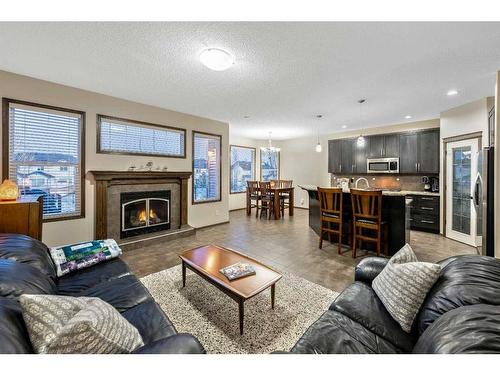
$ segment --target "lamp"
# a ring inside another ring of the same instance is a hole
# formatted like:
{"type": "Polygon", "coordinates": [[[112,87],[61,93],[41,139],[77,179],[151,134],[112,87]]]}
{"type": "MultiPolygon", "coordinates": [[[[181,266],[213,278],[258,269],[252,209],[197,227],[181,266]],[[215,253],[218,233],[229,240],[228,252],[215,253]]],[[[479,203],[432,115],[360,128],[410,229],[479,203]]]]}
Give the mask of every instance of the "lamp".
{"type": "Polygon", "coordinates": [[[279,152],[281,148],[272,146],[271,136],[272,132],[269,132],[268,146],[266,147],[261,147],[259,148],[263,151],[274,152],[279,152]]]}
{"type": "MultiPolygon", "coordinates": [[[[366,143],[366,139],[361,134],[357,139],[357,147],[360,148],[364,148],[366,143]]],[[[360,117],[359,123],[361,124],[362,120],[362,104],[367,100],[363,99],[359,99],[358,102],[360,106],[360,113],[359,117],[360,117]]]]}
{"type": "Polygon", "coordinates": [[[0,201],[5,200],[3,201],[15,200],[18,198],[19,194],[18,186],[17,185],[14,181],[7,179],[1,184],[0,185],[0,201]]]}
{"type": "MultiPolygon", "coordinates": [[[[317,143],[315,147],[315,151],[318,153],[321,153],[322,151],[322,146],[320,142],[319,135],[319,126],[318,128],[317,139],[317,143]]],[[[316,118],[320,119],[324,116],[320,114],[319,114],[315,116],[317,117],[316,118]]]]}

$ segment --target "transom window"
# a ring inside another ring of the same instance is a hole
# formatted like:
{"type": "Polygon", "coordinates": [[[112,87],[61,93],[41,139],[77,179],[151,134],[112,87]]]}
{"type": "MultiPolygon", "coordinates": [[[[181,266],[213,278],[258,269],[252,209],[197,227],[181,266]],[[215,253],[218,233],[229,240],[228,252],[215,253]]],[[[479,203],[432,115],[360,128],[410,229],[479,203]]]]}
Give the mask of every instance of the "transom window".
{"type": "Polygon", "coordinates": [[[100,115],[98,115],[98,152],[103,153],[116,153],[138,155],[173,157],[185,158],[185,130],[183,129],[112,117],[100,115]]]}
{"type": "Polygon", "coordinates": [[[82,203],[84,194],[84,188],[82,184],[84,169],[82,163],[84,159],[83,128],[84,130],[85,113],[77,111],[8,99],[3,99],[4,114],[8,117],[8,124],[4,124],[4,135],[8,137],[9,142],[7,148],[4,152],[4,157],[8,162],[7,171],[4,170],[4,175],[17,182],[21,195],[41,195],[43,199],[43,219],[48,220],[55,220],[80,217],[84,216],[84,208],[82,203]]]}

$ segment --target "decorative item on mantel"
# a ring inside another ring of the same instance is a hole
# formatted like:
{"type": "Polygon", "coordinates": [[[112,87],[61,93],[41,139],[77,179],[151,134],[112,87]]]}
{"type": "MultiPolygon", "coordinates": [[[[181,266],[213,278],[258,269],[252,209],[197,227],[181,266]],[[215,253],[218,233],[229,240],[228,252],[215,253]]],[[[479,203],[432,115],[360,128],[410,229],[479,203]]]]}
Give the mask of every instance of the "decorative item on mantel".
{"type": "Polygon", "coordinates": [[[15,201],[19,196],[19,190],[17,185],[14,181],[7,179],[6,180],[5,179],[1,185],[0,183],[0,201],[15,201]]]}

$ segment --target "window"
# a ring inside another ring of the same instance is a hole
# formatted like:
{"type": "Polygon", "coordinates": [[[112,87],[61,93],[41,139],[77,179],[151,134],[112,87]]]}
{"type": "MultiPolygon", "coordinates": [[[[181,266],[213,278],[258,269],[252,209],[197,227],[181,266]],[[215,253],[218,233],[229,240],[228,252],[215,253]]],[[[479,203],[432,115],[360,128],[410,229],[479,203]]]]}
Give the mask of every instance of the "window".
{"type": "Polygon", "coordinates": [[[279,151],[265,150],[260,150],[261,175],[261,181],[279,180],[280,175],[280,156],[279,151]]]}
{"type": "Polygon", "coordinates": [[[43,220],[55,220],[84,217],[84,188],[82,184],[84,173],[84,147],[83,140],[85,117],[85,113],[77,111],[8,99],[3,99],[4,116],[9,119],[4,125],[4,136],[8,137],[8,146],[4,151],[4,171],[4,175],[17,182],[20,189],[21,195],[42,195],[43,201],[43,220]]]}
{"type": "Polygon", "coordinates": [[[246,191],[247,183],[248,180],[255,180],[255,159],[256,149],[251,147],[237,146],[230,146],[231,165],[230,188],[230,193],[242,193],[246,191]]]}
{"type": "Polygon", "coordinates": [[[198,132],[193,132],[193,203],[200,203],[217,201],[221,201],[221,144],[222,136],[198,132]]]}
{"type": "Polygon", "coordinates": [[[157,125],[143,122],[98,115],[98,153],[113,153],[154,156],[173,157],[185,158],[185,130],[161,125],[157,125]]]}

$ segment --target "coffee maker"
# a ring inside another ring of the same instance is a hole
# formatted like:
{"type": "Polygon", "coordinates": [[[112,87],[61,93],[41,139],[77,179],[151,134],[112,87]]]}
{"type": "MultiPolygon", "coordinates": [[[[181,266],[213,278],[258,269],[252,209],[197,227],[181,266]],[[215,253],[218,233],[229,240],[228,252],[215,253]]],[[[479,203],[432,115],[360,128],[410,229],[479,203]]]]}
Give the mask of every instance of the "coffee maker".
{"type": "Polygon", "coordinates": [[[422,178],[422,182],[424,185],[424,190],[427,192],[433,192],[438,193],[439,191],[439,179],[440,178],[431,176],[432,177],[424,176],[422,178]]]}

